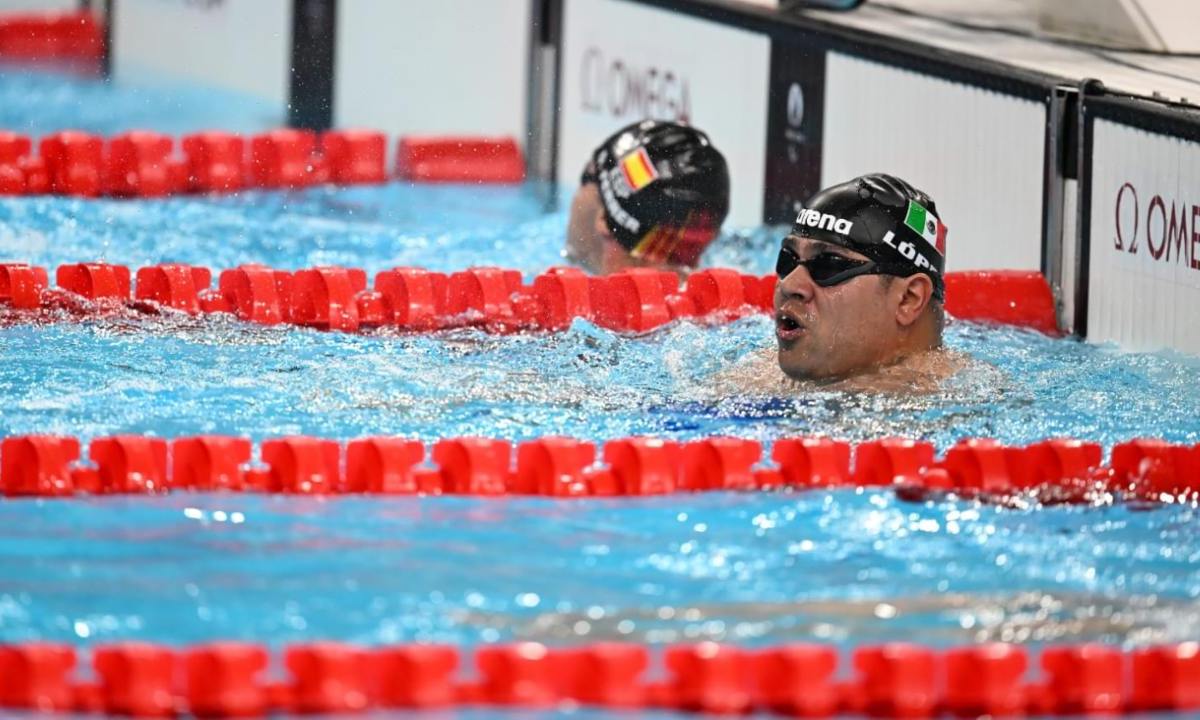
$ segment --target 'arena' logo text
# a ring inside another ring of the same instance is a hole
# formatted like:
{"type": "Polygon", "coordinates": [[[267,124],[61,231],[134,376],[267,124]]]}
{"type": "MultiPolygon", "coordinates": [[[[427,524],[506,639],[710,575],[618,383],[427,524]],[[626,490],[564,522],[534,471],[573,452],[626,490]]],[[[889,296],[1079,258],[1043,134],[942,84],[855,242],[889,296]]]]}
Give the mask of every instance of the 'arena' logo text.
{"type": "Polygon", "coordinates": [[[813,209],[800,209],[795,225],[811,227],[832,231],[842,235],[849,235],[853,227],[853,222],[827,213],[822,213],[813,209]]]}
{"type": "Polygon", "coordinates": [[[1114,205],[1115,229],[1114,244],[1115,250],[1133,254],[1146,253],[1155,261],[1167,263],[1174,262],[1200,271],[1200,203],[1190,203],[1181,199],[1165,198],[1159,194],[1152,195],[1144,206],[1137,190],[1131,182],[1125,182],[1118,191],[1114,205]]]}
{"type": "Polygon", "coordinates": [[[581,69],[582,106],[585,111],[595,113],[607,113],[614,117],[652,118],[687,122],[691,119],[690,88],[687,78],[671,70],[652,66],[638,67],[618,58],[607,59],[600,49],[591,46],[584,54],[581,69]]]}

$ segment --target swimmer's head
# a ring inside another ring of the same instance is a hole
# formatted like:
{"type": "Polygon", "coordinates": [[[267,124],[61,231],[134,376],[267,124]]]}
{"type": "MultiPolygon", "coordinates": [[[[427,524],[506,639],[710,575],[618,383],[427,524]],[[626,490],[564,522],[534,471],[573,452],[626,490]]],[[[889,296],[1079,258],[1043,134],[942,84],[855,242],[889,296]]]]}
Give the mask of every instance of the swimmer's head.
{"type": "Polygon", "coordinates": [[[824,190],[805,203],[781,249],[776,266],[779,283],[775,300],[780,367],[795,379],[833,378],[844,377],[894,362],[909,354],[941,345],[943,281],[946,228],[931,197],[896,177],[873,173],[824,190]]]}
{"type": "Polygon", "coordinates": [[[695,266],[704,250],[717,235],[729,209],[729,172],[724,158],[703,132],[683,124],[649,120],[626,126],[602,143],[586,166],[572,207],[567,253],[593,271],[610,272],[632,265],[685,268],[695,266]]]}

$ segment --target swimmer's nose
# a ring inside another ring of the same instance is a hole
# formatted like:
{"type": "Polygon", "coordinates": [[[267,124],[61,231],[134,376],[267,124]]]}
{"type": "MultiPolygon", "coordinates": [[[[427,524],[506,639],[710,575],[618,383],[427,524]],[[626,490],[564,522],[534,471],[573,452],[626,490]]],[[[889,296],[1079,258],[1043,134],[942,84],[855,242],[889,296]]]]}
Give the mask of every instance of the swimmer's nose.
{"type": "Polygon", "coordinates": [[[816,290],[816,286],[808,272],[806,267],[799,265],[777,284],[777,291],[783,300],[792,299],[807,302],[813,298],[816,290]]]}

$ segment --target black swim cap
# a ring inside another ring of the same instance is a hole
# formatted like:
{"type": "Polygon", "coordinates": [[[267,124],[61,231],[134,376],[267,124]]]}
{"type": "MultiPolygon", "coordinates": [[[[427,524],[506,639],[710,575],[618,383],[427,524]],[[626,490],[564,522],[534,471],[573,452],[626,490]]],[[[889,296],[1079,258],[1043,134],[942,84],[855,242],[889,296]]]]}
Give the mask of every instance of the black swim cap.
{"type": "Polygon", "coordinates": [[[928,195],[898,178],[884,174],[869,174],[823,190],[811,198],[799,213],[792,230],[792,234],[827,242],[854,250],[881,264],[898,269],[895,273],[904,276],[920,273],[928,275],[933,281],[935,298],[944,299],[944,258],[947,229],[937,215],[936,205],[928,195]]]}
{"type": "Polygon", "coordinates": [[[647,120],[624,127],[600,145],[584,173],[582,182],[597,182],[603,204],[607,224],[615,239],[635,257],[694,266],[705,248],[715,237],[729,210],[729,175],[725,158],[712,145],[706,134],[692,127],[670,122],[647,120]]]}

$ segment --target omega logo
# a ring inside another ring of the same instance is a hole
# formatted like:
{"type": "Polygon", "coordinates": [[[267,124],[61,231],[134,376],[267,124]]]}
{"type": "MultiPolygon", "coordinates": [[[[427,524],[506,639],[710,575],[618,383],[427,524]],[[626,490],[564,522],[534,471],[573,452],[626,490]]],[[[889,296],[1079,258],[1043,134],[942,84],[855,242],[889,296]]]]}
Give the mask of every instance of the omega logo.
{"type": "Polygon", "coordinates": [[[1190,268],[1200,270],[1200,204],[1173,199],[1169,202],[1160,194],[1154,194],[1146,205],[1144,214],[1138,190],[1131,182],[1124,182],[1117,192],[1113,206],[1115,234],[1113,240],[1115,250],[1137,256],[1143,247],[1153,261],[1167,263],[1174,261],[1190,268]]]}
{"type": "Polygon", "coordinates": [[[587,112],[601,114],[606,113],[614,117],[653,118],[689,122],[691,117],[690,84],[687,78],[674,70],[651,65],[639,66],[618,57],[607,58],[599,48],[589,47],[583,55],[581,67],[581,92],[583,109],[587,112]]]}

